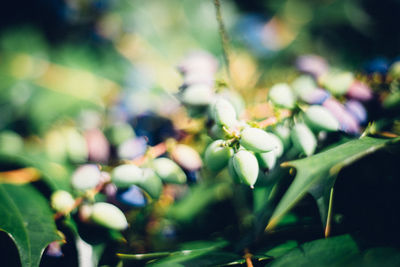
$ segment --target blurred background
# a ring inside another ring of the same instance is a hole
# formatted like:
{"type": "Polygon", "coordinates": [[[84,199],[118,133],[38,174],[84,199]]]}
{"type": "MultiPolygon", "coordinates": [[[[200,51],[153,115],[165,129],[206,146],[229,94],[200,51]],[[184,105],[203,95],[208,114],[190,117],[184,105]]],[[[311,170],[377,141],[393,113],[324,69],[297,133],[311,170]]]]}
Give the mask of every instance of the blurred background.
{"type": "MultiPolygon", "coordinates": [[[[175,67],[189,51],[206,50],[217,56],[222,64],[222,53],[213,3],[207,0],[196,1],[92,0],[44,0],[32,1],[16,0],[3,3],[0,12],[0,74],[1,100],[0,127],[12,129],[24,135],[43,133],[60,117],[76,116],[84,106],[102,110],[116,104],[128,115],[168,107],[158,103],[168,98],[168,94],[177,91],[181,80],[175,67]]],[[[301,54],[315,54],[323,56],[332,63],[350,70],[357,69],[384,70],[398,55],[400,44],[400,35],[397,31],[400,2],[395,0],[382,2],[370,0],[307,0],[231,1],[223,0],[223,17],[231,39],[232,57],[231,71],[233,79],[238,88],[249,90],[271,84],[287,76],[293,67],[294,59],[301,54]]]]}
{"type": "MultiPolygon", "coordinates": [[[[185,118],[185,112],[175,97],[183,80],[177,69],[178,64],[188,53],[205,50],[214,55],[222,68],[217,75],[221,80],[227,80],[220,37],[213,1],[209,0],[14,0],[2,3],[0,9],[0,170],[5,171],[28,165],[39,169],[49,178],[45,181],[56,188],[69,188],[69,175],[78,164],[86,162],[114,163],[121,158],[133,159],[146,151],[146,144],[155,145],[169,137],[180,135],[178,130],[193,127],[185,118]]],[[[400,1],[349,0],[221,0],[223,18],[229,38],[230,72],[234,87],[248,103],[266,102],[266,88],[277,82],[290,82],[298,74],[294,64],[298,56],[312,54],[321,56],[334,65],[345,70],[369,73],[386,73],[391,63],[400,59],[400,38],[399,27],[400,1]]],[[[138,217],[130,246],[140,253],[148,240],[146,234],[158,234],[168,241],[175,233],[171,221],[161,219],[165,206],[170,204],[167,199],[154,209],[160,218],[145,222],[146,210],[138,217]]],[[[201,185],[193,191],[194,199],[204,201],[197,205],[190,202],[177,206],[172,217],[176,221],[189,221],[195,213],[203,212],[208,215],[204,208],[215,199],[230,198],[231,191],[226,184],[207,188],[201,185]]],[[[215,224],[204,230],[211,234],[223,229],[230,233],[238,229],[225,229],[228,220],[234,220],[232,203],[220,201],[214,207],[215,224]]],[[[196,221],[186,228],[192,238],[203,237],[203,231],[193,232],[193,228],[204,222],[196,221]]],[[[186,173],[193,184],[199,176],[195,173],[186,173]]],[[[155,239],[153,246],[163,250],[162,243],[155,239]]],[[[171,188],[178,200],[181,189],[171,188]]],[[[26,177],[34,180],[35,174],[26,177]]],[[[241,210],[236,213],[251,214],[241,210]]],[[[181,230],[185,237],[185,226],[181,230]]],[[[50,191],[42,190],[49,195],[50,191]]]]}
{"type": "MultiPolygon", "coordinates": [[[[60,117],[76,116],[83,107],[103,110],[115,104],[128,115],[154,109],[164,108],[168,105],[159,106],[159,102],[168,99],[168,94],[177,91],[181,78],[175,68],[179,61],[190,51],[207,50],[216,56],[222,64],[222,52],[213,2],[204,0],[199,1],[89,0],[44,0],[32,1],[16,0],[3,3],[0,12],[0,109],[0,128],[12,129],[23,135],[43,133],[60,117]]],[[[400,2],[396,1],[348,0],[227,1],[223,0],[223,17],[231,39],[232,77],[238,88],[249,90],[271,84],[286,77],[293,67],[294,59],[301,54],[316,54],[324,57],[334,64],[349,69],[385,70],[390,63],[396,59],[400,45],[400,35],[397,31],[400,2]]]]}

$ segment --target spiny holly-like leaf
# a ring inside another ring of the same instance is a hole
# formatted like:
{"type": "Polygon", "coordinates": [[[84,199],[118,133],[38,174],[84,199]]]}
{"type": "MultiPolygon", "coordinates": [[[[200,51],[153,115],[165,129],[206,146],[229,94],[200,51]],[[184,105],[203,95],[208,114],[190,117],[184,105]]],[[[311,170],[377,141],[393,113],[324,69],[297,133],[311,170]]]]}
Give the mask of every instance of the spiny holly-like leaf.
{"type": "Polygon", "coordinates": [[[330,238],[317,240],[305,243],[299,247],[292,250],[273,261],[268,266],[272,267],[287,266],[359,266],[399,266],[400,262],[400,256],[398,248],[388,247],[374,247],[363,250],[359,245],[360,240],[355,241],[350,235],[343,235],[330,238]]]}
{"type": "Polygon", "coordinates": [[[266,230],[273,228],[287,211],[291,209],[307,192],[317,190],[318,183],[324,182],[329,190],[333,186],[336,176],[342,168],[365,156],[383,148],[391,144],[399,142],[400,138],[394,139],[381,139],[369,137],[364,137],[359,139],[350,141],[310,157],[298,160],[283,163],[282,167],[291,167],[296,168],[296,176],[289,188],[283,196],[276,208],[267,226],[266,230]]]}
{"type": "Polygon", "coordinates": [[[32,267],[39,266],[41,255],[48,244],[53,241],[61,239],[57,232],[52,213],[46,199],[30,185],[17,186],[6,184],[0,184],[0,230],[4,231],[12,238],[16,245],[19,252],[22,267],[32,267]]]}
{"type": "Polygon", "coordinates": [[[306,243],[282,256],[271,262],[270,266],[343,266],[343,264],[348,262],[360,253],[356,243],[349,235],[340,236],[326,239],[321,239],[306,243]]]}

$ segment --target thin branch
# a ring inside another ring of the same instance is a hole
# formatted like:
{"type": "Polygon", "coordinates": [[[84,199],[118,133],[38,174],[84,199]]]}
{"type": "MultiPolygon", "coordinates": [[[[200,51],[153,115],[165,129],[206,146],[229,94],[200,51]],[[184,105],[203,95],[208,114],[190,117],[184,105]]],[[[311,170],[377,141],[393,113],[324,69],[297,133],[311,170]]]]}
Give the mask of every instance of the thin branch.
{"type": "Polygon", "coordinates": [[[216,17],[218,24],[219,28],[219,32],[221,39],[222,47],[223,51],[223,55],[228,75],[230,77],[230,68],[229,52],[230,48],[229,43],[229,39],[222,17],[221,8],[221,4],[219,0],[214,0],[214,4],[216,12],[216,17]]]}
{"type": "Polygon", "coordinates": [[[333,199],[334,189],[332,188],[330,193],[329,204],[327,218],[325,230],[325,238],[329,237],[331,230],[331,225],[332,213],[333,199]]]}
{"type": "Polygon", "coordinates": [[[246,263],[247,267],[253,267],[253,264],[251,260],[252,254],[248,252],[250,251],[246,248],[244,252],[245,252],[244,258],[245,258],[246,263]]]}

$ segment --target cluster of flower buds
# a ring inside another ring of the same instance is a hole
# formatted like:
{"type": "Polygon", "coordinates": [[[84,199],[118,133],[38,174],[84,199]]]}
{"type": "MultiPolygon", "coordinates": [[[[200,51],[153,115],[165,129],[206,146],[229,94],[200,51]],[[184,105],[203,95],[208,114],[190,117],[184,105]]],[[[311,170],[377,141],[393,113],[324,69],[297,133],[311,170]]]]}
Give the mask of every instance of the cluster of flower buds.
{"type": "Polygon", "coordinates": [[[364,104],[372,99],[373,95],[371,88],[366,84],[356,79],[352,73],[332,68],[326,63],[324,59],[313,55],[300,57],[297,61],[296,65],[299,71],[309,75],[307,76],[301,76],[294,81],[291,85],[293,93],[298,100],[310,105],[320,105],[328,110],[339,121],[339,129],[350,134],[359,134],[361,129],[360,126],[364,124],[367,120],[367,113],[364,104]]]}
{"type": "MultiPolygon", "coordinates": [[[[181,101],[188,109],[201,108],[200,114],[209,116],[211,122],[209,132],[214,141],[205,149],[205,167],[213,171],[220,171],[227,166],[233,179],[253,187],[259,175],[259,170],[271,170],[279,159],[286,152],[290,149],[300,155],[309,156],[316,152],[318,141],[318,136],[325,136],[320,133],[341,131],[348,134],[357,135],[361,133],[361,127],[367,120],[367,114],[364,104],[373,98],[372,91],[368,85],[356,79],[352,73],[330,67],[323,58],[313,55],[307,55],[299,58],[295,64],[302,74],[290,84],[284,83],[276,84],[269,89],[268,98],[270,104],[277,110],[282,109],[291,111],[292,116],[266,128],[250,121],[241,120],[233,101],[216,94],[210,83],[196,83],[192,85],[183,84],[180,94],[181,101]]],[[[214,61],[207,56],[208,68],[204,68],[205,64],[200,64],[201,68],[180,67],[180,69],[195,69],[200,72],[204,71],[204,77],[210,77],[210,69],[216,72],[214,61]]],[[[194,61],[191,56],[182,66],[194,61]]],[[[186,71],[180,71],[185,75],[186,71]]]]}
{"type": "Polygon", "coordinates": [[[51,204],[54,210],[62,215],[66,215],[78,209],[79,217],[83,222],[96,224],[114,230],[125,230],[128,226],[128,222],[122,210],[128,210],[134,208],[140,208],[145,206],[153,200],[158,200],[162,193],[164,184],[186,184],[188,179],[186,174],[201,168],[202,162],[200,155],[192,148],[184,144],[174,144],[169,151],[169,157],[163,156],[165,152],[155,156],[150,151],[148,156],[144,156],[145,161],[140,167],[132,162],[127,163],[111,168],[108,172],[100,170],[100,166],[93,164],[84,164],[77,168],[73,174],[71,180],[73,191],[75,199],[70,192],[59,190],[54,192],[51,197],[51,204]],[[94,197],[97,193],[105,196],[101,198],[94,197]],[[97,199],[102,199],[107,201],[96,202],[97,199]]]}
{"type": "Polygon", "coordinates": [[[209,77],[209,81],[214,81],[213,77],[209,74],[215,75],[216,69],[215,59],[211,60],[211,58],[202,54],[205,58],[201,60],[197,57],[189,56],[179,68],[184,76],[184,83],[179,94],[179,97],[183,105],[187,107],[189,115],[193,115],[193,110],[197,111],[196,115],[208,116],[210,124],[209,134],[214,140],[206,149],[204,155],[205,168],[217,172],[227,167],[234,181],[253,187],[258,177],[260,168],[271,169],[274,167],[277,158],[283,154],[283,144],[278,136],[259,128],[250,126],[249,124],[239,118],[244,106],[242,98],[234,92],[225,90],[217,93],[213,85],[206,82],[188,85],[186,77],[188,70],[192,69],[198,72],[197,76],[209,77]],[[194,58],[202,62],[201,68],[195,68],[189,63],[194,63],[194,58]],[[200,72],[204,71],[204,76],[200,72]]]}

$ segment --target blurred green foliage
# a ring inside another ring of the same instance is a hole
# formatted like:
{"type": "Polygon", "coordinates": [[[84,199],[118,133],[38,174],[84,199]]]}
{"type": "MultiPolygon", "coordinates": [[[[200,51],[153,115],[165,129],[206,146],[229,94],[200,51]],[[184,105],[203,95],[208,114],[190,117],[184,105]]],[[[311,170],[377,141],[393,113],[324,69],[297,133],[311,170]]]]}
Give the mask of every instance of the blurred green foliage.
{"type": "MultiPolygon", "coordinates": [[[[164,154],[170,155],[175,143],[167,138],[172,137],[204,154],[205,147],[211,140],[208,131],[209,122],[201,119],[188,119],[188,112],[180,106],[177,95],[183,81],[175,67],[188,52],[205,50],[216,56],[221,69],[216,75],[216,83],[221,90],[227,86],[243,97],[248,106],[245,114],[256,124],[270,115],[284,116],[266,104],[267,88],[278,82],[292,82],[298,74],[293,64],[299,55],[320,54],[335,66],[355,72],[357,79],[370,83],[376,99],[368,103],[369,117],[376,122],[365,127],[365,135],[395,137],[400,134],[399,113],[399,76],[385,73],[399,54],[400,35],[395,28],[400,5],[396,0],[383,3],[371,0],[350,1],[344,0],[222,1],[222,14],[229,40],[230,66],[225,66],[213,0],[97,1],[74,0],[52,8],[49,1],[43,1],[50,11],[42,10],[44,18],[48,12],[59,15],[52,25],[36,14],[37,23],[0,23],[0,207],[0,230],[10,235],[0,234],[0,255],[8,266],[75,266],[95,266],[167,266],[244,266],[250,257],[257,266],[382,264],[393,267],[398,264],[399,231],[395,226],[399,221],[395,208],[399,201],[396,163],[399,157],[398,146],[384,146],[392,140],[367,137],[347,142],[355,137],[345,134],[335,135],[317,148],[318,155],[283,164],[297,169],[296,176],[279,166],[269,172],[260,172],[255,190],[233,183],[226,169],[218,173],[205,168],[185,171],[189,183],[184,185],[165,185],[159,200],[153,199],[141,189],[137,189],[146,205],[133,207],[121,205],[131,227],[123,233],[102,228],[87,221],[83,209],[61,217],[51,212],[49,203],[52,192],[62,189],[70,192],[88,206],[96,201],[122,202],[109,196],[114,188],[104,188],[101,192],[91,191],[84,196],[72,189],[70,179],[77,167],[83,164],[98,164],[103,172],[110,172],[116,165],[133,161],[143,155],[151,155],[148,145],[165,141],[164,154]],[[322,240],[328,216],[334,237],[322,240]],[[45,247],[51,242],[65,257],[54,256],[49,246],[40,262],[45,247]],[[116,141],[111,137],[113,129],[128,131],[116,141]],[[337,177],[338,181],[334,196],[328,195],[337,177]],[[277,227],[270,231],[264,231],[268,223],[277,227]],[[67,243],[61,249],[57,241],[61,239],[67,243]],[[65,236],[56,235],[56,228],[65,236]],[[130,155],[129,160],[120,155],[130,155]]],[[[297,158],[297,154],[290,150],[279,163],[297,158]]],[[[30,4],[26,4],[21,14],[29,14],[30,4]]]]}

